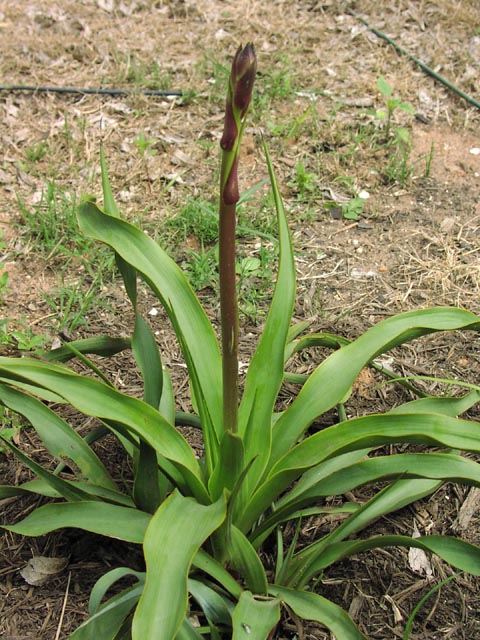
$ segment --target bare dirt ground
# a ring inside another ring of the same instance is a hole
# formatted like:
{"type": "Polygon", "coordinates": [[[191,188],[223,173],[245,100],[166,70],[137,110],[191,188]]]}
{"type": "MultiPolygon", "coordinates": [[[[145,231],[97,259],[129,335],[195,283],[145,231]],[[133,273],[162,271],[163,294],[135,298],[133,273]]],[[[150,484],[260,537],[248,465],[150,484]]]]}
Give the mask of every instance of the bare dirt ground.
{"type": "MultiPolygon", "coordinates": [[[[0,91],[0,222],[4,244],[0,257],[10,279],[0,309],[2,318],[23,318],[29,328],[54,340],[60,324],[45,298],[57,285],[62,262],[39,253],[23,227],[25,212],[38,204],[48,181],[78,198],[100,192],[98,151],[103,141],[112,181],[124,215],[158,234],[166,218],[191,198],[214,202],[225,83],[224,68],[241,42],[254,41],[259,59],[258,92],[244,146],[241,186],[245,190],[267,175],[260,151],[262,133],[270,149],[289,214],[297,257],[299,286],[296,319],[310,319],[314,328],[354,337],[379,320],[400,311],[434,305],[457,305],[479,313],[480,257],[480,110],[443,86],[369,30],[354,14],[358,14],[473,98],[480,96],[480,7],[477,0],[316,1],[120,0],[0,0],[0,77],[3,85],[130,89],[134,95],[109,96],[0,91]],[[373,114],[385,105],[376,83],[382,75],[393,88],[393,94],[413,107],[413,115],[396,108],[391,127],[409,131],[408,154],[402,157],[402,145],[382,145],[385,123],[373,114]],[[360,220],[343,219],[340,206],[362,192],[368,194],[360,220]],[[151,87],[192,93],[188,98],[146,97],[139,90],[151,87]]],[[[133,550],[90,536],[61,531],[50,537],[26,540],[6,533],[0,539],[0,636],[13,640],[66,638],[86,616],[89,591],[100,574],[129,557],[134,568],[141,560],[133,550]],[[70,558],[67,570],[40,587],[27,586],[19,572],[33,555],[70,558]]],[[[337,566],[323,577],[321,589],[350,612],[363,632],[374,639],[401,638],[406,617],[432,584],[428,576],[412,571],[406,551],[386,550],[337,566]]],[[[428,501],[377,523],[376,528],[412,535],[414,521],[421,531],[455,534],[480,544],[479,514],[473,490],[447,485],[428,501]]],[[[479,582],[463,573],[424,605],[411,639],[480,639],[479,582]]],[[[479,341],[462,335],[430,339],[395,354],[397,366],[407,373],[457,377],[480,383],[479,341]]],[[[124,295],[108,282],[101,291],[110,309],[89,309],[81,335],[130,333],[124,295]]],[[[379,387],[367,377],[361,381],[361,399],[348,408],[352,414],[386,408],[396,401],[396,391],[379,387]]],[[[0,453],[0,483],[15,483],[26,477],[13,459],[0,453]]],[[[13,522],[35,506],[28,500],[0,503],[3,522],[13,522]]],[[[253,338],[262,315],[242,317],[244,360],[248,360],[253,338]]],[[[177,364],[161,314],[155,318],[162,347],[177,364]]],[[[18,443],[33,455],[42,456],[28,430],[21,430],[18,443]]],[[[212,316],[216,317],[216,299],[209,288],[201,293],[212,316]]],[[[438,580],[453,573],[447,565],[434,560],[434,577],[438,580]]],[[[279,638],[300,638],[293,621],[287,621],[279,638]]],[[[315,520],[304,525],[305,538],[329,524],[315,520]]],[[[305,627],[303,638],[329,638],[323,630],[305,627]]],[[[257,238],[242,241],[241,251],[255,256],[257,238]]],[[[136,371],[122,371],[126,385],[136,386],[136,371]]],[[[315,365],[315,353],[300,364],[306,369],[315,365]]],[[[182,367],[178,367],[177,390],[185,384],[182,367]]],[[[71,283],[80,277],[71,263],[71,283]]],[[[192,236],[187,242],[196,249],[200,242],[192,236]]],[[[130,366],[119,359],[112,367],[130,366]]]]}

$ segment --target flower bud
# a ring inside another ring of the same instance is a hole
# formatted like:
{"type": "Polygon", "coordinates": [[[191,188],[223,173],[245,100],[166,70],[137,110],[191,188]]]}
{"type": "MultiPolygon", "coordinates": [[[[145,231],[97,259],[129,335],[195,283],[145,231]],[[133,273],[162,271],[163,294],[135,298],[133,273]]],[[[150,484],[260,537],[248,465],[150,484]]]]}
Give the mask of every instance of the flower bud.
{"type": "Polygon", "coordinates": [[[237,51],[233,61],[230,80],[233,97],[233,108],[240,111],[240,118],[243,118],[250,104],[257,67],[257,61],[253,44],[249,43],[243,48],[240,46],[237,51]]]}

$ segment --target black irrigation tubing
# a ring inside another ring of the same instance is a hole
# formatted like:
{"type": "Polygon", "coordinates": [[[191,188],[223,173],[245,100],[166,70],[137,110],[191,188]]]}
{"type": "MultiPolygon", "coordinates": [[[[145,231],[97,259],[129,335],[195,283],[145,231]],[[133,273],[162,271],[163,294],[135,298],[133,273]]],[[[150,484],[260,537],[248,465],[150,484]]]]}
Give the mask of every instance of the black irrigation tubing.
{"type": "Polygon", "coordinates": [[[422,61],[414,56],[398,44],[384,33],[368,23],[365,19],[356,13],[352,11],[350,13],[373,33],[378,37],[384,40],[400,53],[405,56],[417,65],[429,75],[478,109],[480,109],[480,102],[479,102],[459,89],[445,78],[437,73],[422,61]]]}
{"type": "Polygon", "coordinates": [[[135,91],[135,90],[91,88],[58,87],[38,86],[16,85],[0,85],[0,91],[7,91],[12,92],[16,91],[35,92],[45,92],[65,94],[87,94],[117,96],[134,95],[139,94],[149,96],[176,97],[183,97],[187,95],[184,91],[164,90],[151,90],[147,89],[135,91]]]}

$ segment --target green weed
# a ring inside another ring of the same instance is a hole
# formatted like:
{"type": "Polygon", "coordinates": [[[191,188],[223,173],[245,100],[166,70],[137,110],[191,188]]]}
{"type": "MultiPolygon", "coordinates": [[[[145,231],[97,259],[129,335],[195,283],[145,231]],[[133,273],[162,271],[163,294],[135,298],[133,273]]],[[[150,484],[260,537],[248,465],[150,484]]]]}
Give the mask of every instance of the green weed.
{"type": "Polygon", "coordinates": [[[305,202],[311,199],[314,194],[318,191],[318,177],[315,173],[307,171],[304,162],[300,161],[296,163],[294,179],[287,184],[294,192],[298,200],[305,202]]]}
{"type": "Polygon", "coordinates": [[[344,218],[350,220],[358,220],[363,212],[365,203],[364,199],[359,197],[355,197],[350,200],[342,205],[342,213],[344,218]]]}
{"type": "Polygon", "coordinates": [[[137,148],[140,155],[148,155],[152,156],[157,154],[157,150],[154,147],[156,140],[154,139],[147,138],[143,132],[140,132],[137,139],[134,140],[134,144],[137,148]]]}
{"type": "Polygon", "coordinates": [[[385,108],[375,112],[376,117],[380,120],[385,120],[385,128],[384,133],[386,141],[389,140],[391,133],[393,118],[395,111],[400,110],[405,112],[412,116],[414,115],[414,109],[409,103],[405,102],[399,97],[393,96],[393,88],[381,75],[377,81],[377,87],[384,98],[385,108]]]}
{"type": "Polygon", "coordinates": [[[202,245],[199,251],[189,250],[186,252],[187,258],[181,265],[195,291],[199,291],[206,288],[215,288],[218,282],[217,262],[218,260],[218,246],[207,249],[202,245]]]}
{"type": "Polygon", "coordinates": [[[5,267],[0,267],[0,303],[4,304],[3,303],[3,296],[9,291],[8,282],[9,276],[8,272],[3,268],[5,267]]]}
{"type": "Polygon", "coordinates": [[[10,442],[14,441],[17,437],[23,425],[22,420],[19,415],[7,408],[0,405],[0,452],[6,451],[7,447],[2,445],[2,440],[6,440],[10,442]]]}
{"type": "Polygon", "coordinates": [[[43,159],[48,152],[48,145],[46,141],[42,140],[37,143],[33,142],[26,147],[24,151],[24,156],[27,161],[31,163],[35,163],[43,159]]]}
{"type": "Polygon", "coordinates": [[[44,348],[47,341],[47,335],[35,334],[32,328],[26,324],[25,319],[19,319],[14,322],[8,318],[2,318],[0,321],[0,346],[6,346],[21,351],[35,351],[44,348]]]}

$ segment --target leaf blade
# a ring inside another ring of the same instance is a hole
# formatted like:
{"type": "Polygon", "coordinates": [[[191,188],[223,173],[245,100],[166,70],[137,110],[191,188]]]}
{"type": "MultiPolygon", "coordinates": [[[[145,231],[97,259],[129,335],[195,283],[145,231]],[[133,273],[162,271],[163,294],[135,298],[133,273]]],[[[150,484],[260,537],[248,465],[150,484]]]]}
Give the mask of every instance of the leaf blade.
{"type": "Polygon", "coordinates": [[[187,582],[189,569],[200,546],[209,535],[220,526],[226,515],[226,505],[223,497],[209,506],[203,506],[188,498],[184,498],[178,491],[174,491],[162,504],[154,515],[145,536],[144,551],[147,568],[145,587],[134,617],[132,631],[133,640],[141,640],[154,637],[158,640],[171,640],[179,630],[187,608],[187,582]],[[162,544],[157,544],[160,539],[162,544]]]}
{"type": "Polygon", "coordinates": [[[270,587],[270,592],[284,602],[301,618],[318,622],[324,625],[338,638],[344,640],[366,640],[366,638],[357,628],[349,616],[342,608],[323,597],[315,593],[293,590],[275,585],[270,587]]]}
{"type": "Polygon", "coordinates": [[[136,509],[96,501],[92,502],[62,503],[51,503],[38,508],[17,524],[1,527],[13,532],[28,536],[37,536],[45,534],[60,528],[78,528],[105,536],[138,544],[143,542],[145,532],[151,517],[150,515],[136,509]]]}
{"type": "Polygon", "coordinates": [[[147,281],[171,317],[173,308],[178,315],[177,319],[190,350],[218,436],[222,431],[222,394],[221,361],[218,343],[209,320],[181,270],[169,256],[151,239],[133,225],[103,212],[95,204],[86,202],[80,206],[78,216],[80,227],[85,234],[110,246],[147,281]]]}
{"type": "Polygon", "coordinates": [[[310,376],[296,398],[275,424],[272,446],[271,466],[294,445],[308,427],[317,417],[341,402],[350,389],[361,369],[377,356],[400,344],[426,334],[446,330],[480,330],[480,317],[461,309],[439,307],[419,311],[407,312],[387,319],[374,326],[354,341],[329,355],[310,376]]]}

